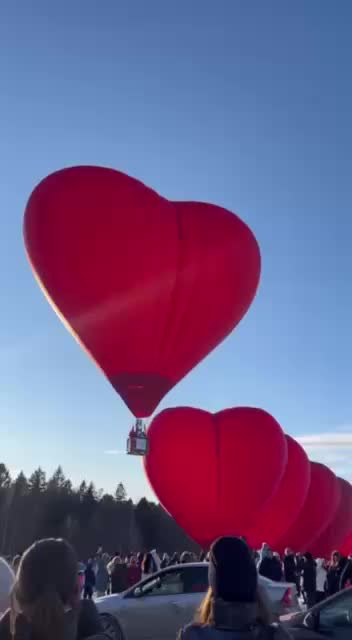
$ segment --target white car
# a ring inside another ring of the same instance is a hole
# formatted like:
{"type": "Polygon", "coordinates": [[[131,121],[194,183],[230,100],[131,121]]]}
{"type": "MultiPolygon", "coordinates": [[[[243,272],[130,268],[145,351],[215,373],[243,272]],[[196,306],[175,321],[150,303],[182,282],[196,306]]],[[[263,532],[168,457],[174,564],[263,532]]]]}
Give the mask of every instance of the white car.
{"type": "MultiPolygon", "coordinates": [[[[175,640],[179,629],[191,622],[208,588],[208,563],[192,563],[178,565],[167,568],[149,577],[123,593],[103,597],[96,600],[98,611],[103,618],[105,628],[114,628],[116,640],[175,640]]],[[[277,616],[298,610],[297,593],[295,585],[283,582],[277,583],[259,575],[259,584],[264,588],[272,606],[273,613],[277,616]]]]}

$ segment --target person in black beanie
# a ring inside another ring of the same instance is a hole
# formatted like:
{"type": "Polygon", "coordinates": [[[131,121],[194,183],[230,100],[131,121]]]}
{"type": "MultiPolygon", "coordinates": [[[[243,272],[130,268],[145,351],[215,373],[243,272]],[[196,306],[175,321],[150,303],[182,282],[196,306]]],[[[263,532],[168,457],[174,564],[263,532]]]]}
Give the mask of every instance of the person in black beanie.
{"type": "Polygon", "coordinates": [[[234,537],[221,537],[211,547],[209,557],[209,588],[197,615],[195,622],[182,629],[179,633],[178,640],[240,640],[243,634],[243,640],[259,639],[270,640],[275,635],[275,640],[287,640],[288,634],[279,626],[270,624],[271,617],[267,605],[258,588],[258,576],[252,552],[244,540],[234,537]]]}

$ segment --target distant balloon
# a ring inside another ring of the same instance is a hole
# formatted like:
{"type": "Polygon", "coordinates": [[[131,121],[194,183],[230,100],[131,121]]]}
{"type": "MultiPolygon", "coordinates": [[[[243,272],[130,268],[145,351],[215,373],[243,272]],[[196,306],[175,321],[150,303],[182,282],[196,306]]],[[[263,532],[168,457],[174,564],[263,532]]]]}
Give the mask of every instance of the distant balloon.
{"type": "Polygon", "coordinates": [[[213,415],[199,409],[182,407],[164,410],[153,419],[148,431],[150,450],[144,461],[146,473],[151,485],[163,506],[195,541],[206,549],[220,535],[246,535],[257,513],[274,494],[282,479],[287,464],[287,447],[285,435],[276,420],[268,413],[260,409],[242,407],[225,410],[213,415]]]}
{"type": "Polygon", "coordinates": [[[336,513],[339,503],[341,495],[341,490],[334,473],[324,465],[315,462],[311,462],[311,477],[309,491],[305,502],[295,522],[279,541],[277,545],[278,550],[282,552],[285,547],[289,547],[298,552],[310,551],[310,547],[313,542],[332,521],[336,513]]]}
{"type": "Polygon", "coordinates": [[[323,530],[318,539],[316,539],[312,545],[311,550],[314,556],[318,558],[328,558],[334,550],[339,550],[349,532],[352,530],[352,487],[347,481],[341,478],[337,478],[341,492],[341,499],[336,513],[330,524],[323,530]]]}
{"type": "Polygon", "coordinates": [[[153,412],[163,397],[194,367],[234,329],[248,309],[255,295],[260,275],[260,253],[255,237],[246,224],[232,213],[218,206],[193,202],[170,202],[133,178],[112,169],[90,166],[80,166],[61,170],[48,176],[34,190],[27,204],[24,222],[24,233],[26,250],[35,275],[48,299],[62,320],[101,369],[136,417],[147,417],[153,412]]]}
{"type": "Polygon", "coordinates": [[[276,492],[264,507],[262,511],[258,513],[253,526],[246,537],[250,545],[254,548],[259,548],[264,541],[275,549],[275,545],[295,521],[299,514],[307,497],[310,483],[310,462],[303,448],[292,438],[286,434],[288,457],[287,464],[283,478],[276,492]]]}

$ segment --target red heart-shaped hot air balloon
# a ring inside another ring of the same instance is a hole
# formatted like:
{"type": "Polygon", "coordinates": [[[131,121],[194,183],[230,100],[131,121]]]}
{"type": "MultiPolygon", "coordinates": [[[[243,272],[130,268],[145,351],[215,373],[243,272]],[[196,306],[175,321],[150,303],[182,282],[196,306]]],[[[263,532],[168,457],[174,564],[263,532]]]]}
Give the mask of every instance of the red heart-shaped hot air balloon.
{"type": "MultiPolygon", "coordinates": [[[[291,548],[296,552],[303,552],[310,551],[310,546],[321,533],[332,521],[337,511],[341,495],[341,491],[335,475],[331,470],[324,465],[315,462],[311,462],[310,486],[306,500],[295,522],[276,545],[277,550],[281,552],[287,547],[291,548]]],[[[286,508],[290,508],[289,504],[286,508]]]]}
{"type": "Polygon", "coordinates": [[[50,175],[35,188],[27,204],[24,222],[25,246],[34,272],[50,302],[78,340],[92,357],[136,417],[149,416],[167,392],[228,335],[247,311],[255,295],[260,275],[260,257],[258,245],[250,229],[234,214],[218,206],[191,202],[173,202],[166,200],[137,180],[112,169],[90,166],[67,168],[50,175]]]}
{"type": "Polygon", "coordinates": [[[339,550],[349,532],[352,530],[352,486],[345,480],[341,478],[337,478],[338,483],[341,491],[341,499],[336,513],[330,524],[322,532],[319,537],[315,540],[311,546],[312,554],[317,558],[329,558],[334,550],[339,550]]]}
{"type": "Polygon", "coordinates": [[[310,462],[303,448],[292,438],[286,434],[288,457],[287,464],[284,475],[276,492],[271,499],[257,516],[252,529],[247,533],[247,539],[253,548],[260,548],[263,542],[268,543],[274,549],[276,543],[285,533],[296,520],[306,499],[308,493],[310,482],[310,462]]]}
{"type": "Polygon", "coordinates": [[[264,410],[252,408],[232,408],[213,414],[195,408],[182,407],[164,410],[153,419],[148,431],[150,450],[144,461],[146,473],[153,489],[164,507],[194,540],[206,549],[220,535],[246,535],[257,513],[275,492],[283,476],[287,461],[287,447],[285,435],[276,420],[264,410]]]}
{"type": "Polygon", "coordinates": [[[352,557],[352,528],[349,533],[346,537],[342,544],[340,545],[338,549],[343,556],[348,557],[352,557]]]}

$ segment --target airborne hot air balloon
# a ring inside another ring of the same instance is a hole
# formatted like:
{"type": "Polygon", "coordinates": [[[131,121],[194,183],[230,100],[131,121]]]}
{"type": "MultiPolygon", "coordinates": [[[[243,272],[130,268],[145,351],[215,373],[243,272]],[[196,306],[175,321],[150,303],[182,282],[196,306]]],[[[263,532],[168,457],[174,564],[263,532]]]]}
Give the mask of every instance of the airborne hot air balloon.
{"type": "Polygon", "coordinates": [[[24,232],[26,250],[35,275],[49,301],[74,336],[100,368],[137,419],[150,416],[164,396],[194,367],[234,329],[248,309],[255,295],[260,275],[260,253],[255,237],[246,224],[232,213],[218,206],[193,202],[171,202],[137,180],[113,169],[93,166],[80,166],[61,170],[46,177],[34,190],[30,197],[25,211],[24,232]]]}

